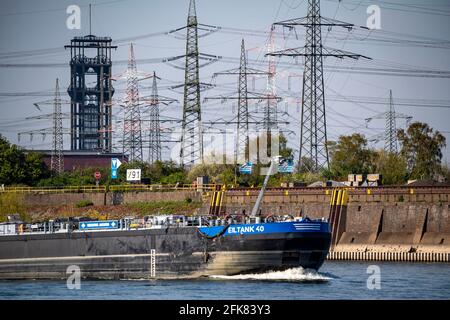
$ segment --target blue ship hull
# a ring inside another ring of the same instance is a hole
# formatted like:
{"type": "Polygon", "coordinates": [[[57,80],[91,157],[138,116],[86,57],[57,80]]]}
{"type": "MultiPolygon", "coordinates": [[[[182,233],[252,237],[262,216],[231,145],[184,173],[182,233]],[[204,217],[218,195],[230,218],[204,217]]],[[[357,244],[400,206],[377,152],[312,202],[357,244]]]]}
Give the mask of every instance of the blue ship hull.
{"type": "Polygon", "coordinates": [[[231,224],[227,226],[223,226],[201,227],[199,228],[202,233],[210,237],[220,234],[224,236],[249,235],[262,234],[285,233],[326,233],[324,234],[331,233],[329,223],[321,221],[296,221],[294,222],[276,222],[270,223],[248,224],[231,224]]]}

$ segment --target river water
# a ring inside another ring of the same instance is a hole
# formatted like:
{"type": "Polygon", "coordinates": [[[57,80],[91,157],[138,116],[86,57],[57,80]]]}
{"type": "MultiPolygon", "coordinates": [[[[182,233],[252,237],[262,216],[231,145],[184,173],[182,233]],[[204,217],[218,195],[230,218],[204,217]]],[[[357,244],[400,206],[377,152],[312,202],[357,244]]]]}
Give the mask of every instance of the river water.
{"type": "Polygon", "coordinates": [[[410,263],[326,261],[318,273],[299,268],[285,271],[253,275],[219,276],[205,279],[191,280],[153,280],[87,281],[81,280],[81,289],[68,289],[65,281],[0,281],[0,299],[151,299],[200,300],[223,299],[236,300],[255,299],[259,300],[319,299],[450,299],[450,263],[410,263]]]}

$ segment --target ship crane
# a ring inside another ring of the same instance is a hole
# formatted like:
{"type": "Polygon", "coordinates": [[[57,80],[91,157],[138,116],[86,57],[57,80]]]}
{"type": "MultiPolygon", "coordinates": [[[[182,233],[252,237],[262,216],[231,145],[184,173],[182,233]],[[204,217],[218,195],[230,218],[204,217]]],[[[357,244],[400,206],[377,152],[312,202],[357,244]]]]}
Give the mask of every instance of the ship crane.
{"type": "Polygon", "coordinates": [[[253,208],[251,212],[251,217],[256,217],[256,216],[259,211],[266,188],[267,185],[270,177],[276,166],[277,168],[280,156],[276,156],[271,159],[271,163],[260,191],[257,199],[253,208]]]}

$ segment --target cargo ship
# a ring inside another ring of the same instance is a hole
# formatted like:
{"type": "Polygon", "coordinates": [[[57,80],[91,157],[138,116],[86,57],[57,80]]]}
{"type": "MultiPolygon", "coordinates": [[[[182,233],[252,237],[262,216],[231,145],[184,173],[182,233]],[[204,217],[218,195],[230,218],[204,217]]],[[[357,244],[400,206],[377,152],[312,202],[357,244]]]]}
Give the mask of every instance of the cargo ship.
{"type": "Polygon", "coordinates": [[[329,251],[331,240],[330,225],[326,219],[312,220],[307,218],[289,216],[264,218],[257,215],[268,179],[267,175],[251,215],[247,216],[208,217],[204,216],[188,217],[179,215],[158,216],[146,217],[139,226],[132,226],[131,220],[127,219],[102,221],[50,222],[37,226],[26,232],[22,230],[0,235],[0,279],[66,279],[74,266],[80,270],[83,279],[168,279],[195,278],[216,275],[231,275],[281,270],[297,267],[318,270],[323,263],[329,251]]]}

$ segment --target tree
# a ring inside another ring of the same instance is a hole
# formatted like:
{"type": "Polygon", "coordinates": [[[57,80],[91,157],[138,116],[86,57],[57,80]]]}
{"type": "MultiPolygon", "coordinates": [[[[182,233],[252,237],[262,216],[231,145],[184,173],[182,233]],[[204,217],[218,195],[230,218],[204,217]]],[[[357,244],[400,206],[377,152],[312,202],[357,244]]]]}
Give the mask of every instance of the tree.
{"type": "Polygon", "coordinates": [[[376,171],[382,175],[382,183],[387,185],[396,184],[402,184],[406,182],[408,176],[406,159],[402,155],[393,153],[389,153],[383,150],[377,152],[375,161],[376,171]]]}
{"type": "Polygon", "coordinates": [[[401,155],[405,157],[410,178],[415,179],[433,179],[438,172],[439,174],[442,155],[442,148],[446,146],[446,140],[444,136],[437,131],[435,131],[425,123],[415,122],[410,125],[405,132],[402,128],[398,132],[398,138],[402,146],[401,155]]]}
{"type": "Polygon", "coordinates": [[[43,155],[39,153],[34,152],[30,152],[26,154],[25,159],[27,174],[27,179],[26,183],[31,185],[35,185],[38,181],[49,176],[50,176],[50,172],[48,168],[43,160],[43,155]]]}
{"type": "Polygon", "coordinates": [[[446,182],[450,182],[450,166],[446,163],[441,166],[441,170],[440,171],[445,181],[446,182]]]}
{"type": "Polygon", "coordinates": [[[284,133],[280,133],[279,138],[279,144],[280,152],[279,152],[281,157],[286,158],[292,158],[293,156],[293,149],[287,147],[287,138],[282,134],[284,133]]]}
{"type": "Polygon", "coordinates": [[[10,185],[13,184],[25,184],[34,185],[41,179],[47,177],[49,173],[48,169],[43,161],[41,155],[34,153],[25,154],[17,145],[12,144],[11,145],[7,139],[0,135],[0,184],[10,185]]]}
{"type": "Polygon", "coordinates": [[[346,178],[348,174],[354,173],[357,174],[364,174],[372,172],[373,166],[374,152],[367,148],[367,141],[365,137],[358,133],[347,136],[340,136],[337,142],[330,151],[331,157],[331,163],[330,168],[335,178],[346,178]]]}

